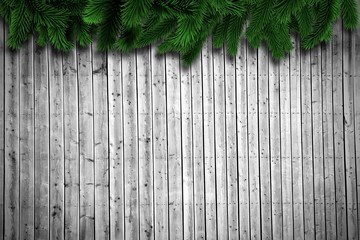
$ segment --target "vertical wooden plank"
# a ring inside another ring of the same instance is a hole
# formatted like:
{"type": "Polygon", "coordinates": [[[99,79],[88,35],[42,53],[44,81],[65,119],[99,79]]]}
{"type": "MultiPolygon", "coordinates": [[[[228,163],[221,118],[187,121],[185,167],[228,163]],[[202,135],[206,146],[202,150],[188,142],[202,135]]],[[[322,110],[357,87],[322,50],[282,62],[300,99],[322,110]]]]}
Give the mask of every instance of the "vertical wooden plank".
{"type": "Polygon", "coordinates": [[[290,67],[289,57],[288,56],[283,59],[279,62],[280,84],[280,127],[281,131],[280,133],[281,155],[282,195],[283,221],[283,235],[284,239],[293,239],[293,213],[292,208],[293,203],[292,194],[292,169],[291,146],[291,119],[290,115],[291,111],[291,98],[290,91],[291,87],[289,71],[290,67]]]}
{"type": "MultiPolygon", "coordinates": [[[[13,52],[8,48],[6,48],[5,53],[5,133],[5,183],[4,187],[5,191],[5,199],[4,206],[5,210],[4,235],[4,239],[18,239],[20,230],[19,216],[20,212],[19,205],[19,136],[19,118],[20,120],[19,111],[19,96],[20,78],[19,74],[20,62],[20,56],[19,52],[13,52]]],[[[4,29],[7,32],[7,28],[4,29]]],[[[7,39],[7,34],[5,36],[7,39]]]]}
{"type": "Polygon", "coordinates": [[[105,52],[99,52],[96,47],[96,44],[92,44],[92,68],[93,84],[94,132],[94,168],[95,174],[94,178],[95,184],[95,238],[101,240],[106,240],[110,238],[109,233],[110,233],[109,212],[109,161],[108,138],[108,98],[107,94],[108,90],[107,67],[107,56],[105,52]]]}
{"type": "Polygon", "coordinates": [[[291,139],[292,161],[292,180],[293,202],[293,209],[294,239],[304,239],[304,221],[303,210],[304,206],[303,197],[303,169],[302,152],[301,129],[301,81],[300,64],[301,58],[300,40],[298,36],[297,36],[292,39],[294,47],[293,51],[290,55],[290,91],[291,117],[291,139]]]}
{"type": "Polygon", "coordinates": [[[152,69],[152,90],[153,116],[152,114],[153,122],[153,135],[154,143],[153,141],[154,177],[154,202],[155,206],[154,211],[155,216],[154,239],[168,239],[169,234],[168,229],[169,229],[168,220],[168,202],[167,169],[167,147],[166,124],[167,126],[166,117],[166,98],[165,65],[165,57],[162,55],[157,55],[156,52],[157,51],[156,46],[152,46],[151,51],[151,55],[152,69]]]}
{"type": "Polygon", "coordinates": [[[137,55],[137,68],[138,90],[138,101],[139,135],[139,189],[140,199],[139,197],[140,205],[140,239],[154,239],[154,235],[153,228],[154,224],[153,219],[153,169],[152,146],[152,120],[151,115],[152,111],[151,76],[150,48],[149,47],[138,50],[137,55]]]}
{"type": "Polygon", "coordinates": [[[193,145],[193,153],[194,165],[193,163],[194,171],[194,215],[195,213],[194,226],[195,230],[194,239],[206,239],[206,220],[205,211],[206,207],[205,202],[205,182],[204,147],[203,143],[204,139],[204,126],[203,103],[203,99],[204,95],[202,85],[203,87],[202,77],[201,64],[201,59],[199,56],[194,62],[191,69],[192,93],[192,117],[193,121],[192,125],[193,145]]]}
{"type": "Polygon", "coordinates": [[[271,185],[272,207],[272,229],[273,227],[272,235],[274,239],[283,239],[283,228],[282,195],[282,190],[281,169],[280,156],[281,152],[280,145],[280,83],[278,62],[271,57],[269,60],[269,100],[270,122],[270,148],[271,170],[271,185]]]}
{"type": "Polygon", "coordinates": [[[34,142],[34,95],[33,72],[33,38],[30,38],[28,42],[20,49],[20,129],[19,133],[20,141],[20,157],[19,161],[20,167],[20,234],[20,239],[34,239],[34,142]]]}
{"type": "Polygon", "coordinates": [[[333,135],[334,137],[333,116],[333,100],[332,91],[333,87],[332,64],[332,43],[322,45],[322,66],[321,70],[322,86],[323,115],[322,114],[323,122],[323,127],[322,125],[323,133],[324,159],[325,194],[325,200],[326,234],[326,238],[331,239],[336,239],[336,212],[335,185],[335,170],[334,165],[336,160],[334,157],[334,142],[333,135]]]}
{"type": "Polygon", "coordinates": [[[125,222],[124,217],[124,160],[123,156],[124,152],[123,129],[123,87],[121,61],[121,53],[114,51],[108,52],[108,79],[109,125],[109,135],[110,167],[110,239],[124,239],[125,235],[124,226],[125,222]]]}
{"type": "Polygon", "coordinates": [[[272,239],[272,220],[271,187],[271,164],[269,140],[270,136],[269,119],[269,72],[269,57],[267,48],[263,46],[258,49],[258,82],[259,120],[259,133],[258,137],[259,141],[260,177],[260,183],[261,205],[261,224],[262,228],[261,231],[262,239],[272,239]]]}
{"type": "Polygon", "coordinates": [[[167,104],[166,102],[167,110],[167,123],[168,157],[168,177],[169,199],[169,238],[174,239],[183,239],[182,210],[182,177],[181,132],[181,105],[180,99],[181,95],[180,88],[181,90],[179,72],[179,56],[174,54],[176,53],[166,54],[166,82],[167,104]]]}
{"type": "Polygon", "coordinates": [[[92,71],[91,56],[92,58],[91,46],[84,48],[78,48],[78,81],[79,91],[78,96],[79,104],[79,142],[80,164],[80,220],[79,224],[80,230],[80,239],[88,239],[90,240],[95,238],[95,224],[94,217],[95,219],[94,179],[94,156],[93,145],[94,147],[93,118],[94,113],[93,104],[93,92],[92,71]]]}
{"type": "MultiPolygon", "coordinates": [[[[357,184],[357,200],[358,218],[358,222],[357,226],[359,232],[360,230],[360,175],[360,68],[356,67],[354,70],[354,100],[355,106],[354,104],[355,110],[354,109],[355,125],[355,149],[356,159],[355,158],[357,170],[356,168],[357,184]]],[[[355,54],[355,60],[354,58],[355,63],[359,63],[360,61],[360,31],[359,29],[353,32],[355,36],[355,44],[353,45],[354,49],[353,50],[355,54]]],[[[359,240],[360,238],[360,233],[359,235],[359,240]]],[[[359,5],[359,0],[358,3],[359,5]]]]}
{"type": "Polygon", "coordinates": [[[249,176],[248,168],[249,168],[248,140],[248,128],[247,107],[248,103],[247,94],[247,46],[247,41],[241,40],[239,51],[236,57],[236,87],[237,91],[236,95],[237,109],[237,139],[238,147],[237,145],[238,152],[237,156],[239,177],[239,233],[241,239],[250,239],[250,221],[249,176]]]}
{"type": "Polygon", "coordinates": [[[216,182],[216,198],[217,220],[218,237],[222,239],[228,239],[227,204],[227,170],[226,147],[227,149],[226,140],[226,117],[225,82],[225,78],[224,73],[225,69],[224,52],[223,48],[213,51],[213,57],[214,99],[214,108],[215,118],[214,122],[215,128],[215,160],[216,182]]]}
{"type": "Polygon", "coordinates": [[[333,39],[332,43],[333,53],[332,57],[333,61],[332,71],[333,75],[333,97],[334,131],[334,146],[335,168],[336,204],[337,228],[337,239],[347,239],[347,225],[346,202],[346,190],[344,156],[344,140],[343,121],[344,117],[343,112],[343,89],[342,66],[343,62],[342,45],[343,38],[342,37],[342,26],[341,22],[337,22],[334,27],[333,39]]]}
{"type": "Polygon", "coordinates": [[[227,56],[227,52],[225,52],[225,97],[226,107],[225,105],[226,113],[226,130],[226,151],[227,173],[227,200],[228,222],[228,233],[229,239],[235,239],[239,238],[239,211],[238,198],[239,194],[238,187],[238,173],[237,150],[237,107],[236,96],[237,92],[236,85],[236,57],[230,58],[227,56]]]}
{"type": "Polygon", "coordinates": [[[357,239],[359,238],[357,201],[358,203],[357,194],[356,164],[355,145],[355,139],[354,130],[355,132],[354,119],[354,77],[356,65],[354,52],[355,48],[355,37],[353,33],[345,30],[343,32],[343,95],[344,103],[343,107],[344,115],[344,133],[345,155],[345,162],[346,172],[345,176],[346,180],[346,195],[347,219],[348,239],[357,239]]]}
{"type": "Polygon", "coordinates": [[[216,178],[215,145],[214,107],[213,65],[212,54],[212,41],[210,37],[205,44],[202,53],[202,62],[203,94],[203,103],[204,107],[203,111],[204,131],[204,158],[205,164],[205,199],[206,229],[206,239],[214,239],[218,237],[217,232],[216,203],[216,178]]]}
{"type": "Polygon", "coordinates": [[[303,165],[304,207],[304,229],[305,239],[315,239],[314,230],[315,225],[314,206],[313,168],[312,147],[312,111],[311,107],[312,103],[311,92],[311,79],[310,52],[306,51],[302,51],[301,62],[301,93],[302,125],[302,143],[303,165]]]}
{"type": "Polygon", "coordinates": [[[194,225],[195,221],[194,208],[194,163],[193,152],[192,119],[192,90],[191,67],[186,67],[182,64],[180,68],[181,88],[181,134],[182,144],[181,148],[182,154],[182,167],[183,201],[183,228],[184,240],[189,240],[195,238],[195,230],[194,225]]]}
{"type": "Polygon", "coordinates": [[[138,185],[138,143],[138,131],[137,127],[138,123],[137,112],[137,89],[136,66],[136,54],[123,55],[122,61],[123,79],[124,89],[123,87],[124,107],[124,166],[126,183],[124,181],[125,187],[125,239],[139,239],[139,211],[138,196],[139,192],[138,185]]]}
{"type": "Polygon", "coordinates": [[[64,194],[64,218],[65,228],[64,239],[77,240],[79,236],[79,193],[80,189],[79,174],[79,149],[78,145],[79,141],[78,136],[78,89],[77,66],[76,62],[77,60],[77,51],[75,49],[70,52],[63,55],[63,84],[64,94],[63,98],[64,132],[64,181],[65,185],[64,194]]]}
{"type": "Polygon", "coordinates": [[[63,87],[62,58],[62,54],[50,47],[49,50],[49,97],[50,119],[50,137],[49,144],[50,160],[49,164],[50,168],[50,198],[49,202],[50,216],[50,239],[64,239],[64,163],[64,152],[63,145],[64,141],[63,136],[63,87]]]}
{"type": "Polygon", "coordinates": [[[5,98],[5,61],[4,63],[5,57],[5,24],[3,19],[1,17],[0,22],[1,29],[0,32],[0,89],[0,192],[2,196],[0,198],[0,224],[0,236],[0,240],[4,240],[4,214],[5,216],[4,210],[4,206],[5,194],[4,190],[5,176],[5,138],[5,98]]]}
{"type": "Polygon", "coordinates": [[[248,115],[248,142],[249,160],[249,164],[250,208],[250,227],[251,239],[261,239],[261,210],[260,187],[260,175],[259,168],[260,164],[259,153],[259,141],[258,136],[259,132],[258,123],[259,118],[258,113],[258,69],[258,52],[248,45],[247,54],[247,82],[248,90],[247,94],[248,102],[248,107],[247,111],[248,115]]]}
{"type": "Polygon", "coordinates": [[[313,147],[314,189],[314,197],[315,225],[315,235],[316,239],[326,239],[325,222],[324,187],[324,164],[323,151],[322,108],[322,100],[321,67],[321,45],[311,50],[311,62],[312,96],[312,124],[313,128],[312,137],[313,147]]]}
{"type": "Polygon", "coordinates": [[[34,191],[35,194],[34,199],[34,214],[35,228],[34,239],[49,239],[49,220],[50,220],[48,204],[49,204],[49,154],[50,156],[49,147],[49,102],[48,61],[48,47],[42,48],[36,46],[34,49],[34,71],[35,93],[35,133],[34,140],[35,157],[34,170],[35,168],[34,191]]]}

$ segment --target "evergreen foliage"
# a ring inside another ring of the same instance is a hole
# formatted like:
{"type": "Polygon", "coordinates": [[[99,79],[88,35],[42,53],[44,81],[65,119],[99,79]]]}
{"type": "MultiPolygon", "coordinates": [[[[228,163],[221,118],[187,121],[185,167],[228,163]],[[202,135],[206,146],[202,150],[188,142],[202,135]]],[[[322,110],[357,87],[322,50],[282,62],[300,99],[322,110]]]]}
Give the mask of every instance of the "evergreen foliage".
{"type": "Polygon", "coordinates": [[[184,62],[190,64],[198,56],[204,43],[210,34],[214,37],[213,45],[217,48],[226,43],[229,55],[235,56],[237,52],[241,37],[246,37],[250,44],[257,49],[264,40],[275,58],[281,58],[293,48],[290,38],[291,32],[299,32],[303,48],[308,49],[331,38],[333,25],[341,17],[346,28],[351,30],[357,27],[359,21],[358,17],[357,0],[15,0],[0,0],[0,15],[9,23],[8,46],[12,49],[19,49],[32,33],[36,33],[38,44],[42,46],[50,42],[55,48],[64,51],[69,51],[77,41],[82,47],[90,44],[92,40],[92,33],[97,39],[99,49],[104,50],[115,49],[127,52],[159,41],[159,53],[175,51],[180,53],[184,62]]]}

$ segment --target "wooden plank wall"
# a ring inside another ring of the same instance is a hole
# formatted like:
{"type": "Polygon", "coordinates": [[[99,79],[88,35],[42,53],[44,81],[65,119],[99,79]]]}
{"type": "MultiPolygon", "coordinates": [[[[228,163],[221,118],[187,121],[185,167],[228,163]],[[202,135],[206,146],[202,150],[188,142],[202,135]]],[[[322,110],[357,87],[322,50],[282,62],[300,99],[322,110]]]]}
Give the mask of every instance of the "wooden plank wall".
{"type": "Polygon", "coordinates": [[[182,67],[177,54],[157,55],[155,46],[137,50],[129,54],[97,52],[95,43],[87,48],[77,48],[67,54],[61,54],[49,47],[38,48],[32,38],[19,52],[10,52],[6,46],[7,28],[1,20],[0,46],[0,240],[17,239],[247,239],[360,239],[360,67],[360,31],[346,32],[340,23],[335,24],[333,41],[306,52],[299,48],[299,39],[293,38],[295,49],[281,61],[274,60],[265,47],[255,50],[242,41],[237,58],[228,58],[225,48],[213,49],[211,38],[207,41],[199,58],[188,68],[182,67]]]}

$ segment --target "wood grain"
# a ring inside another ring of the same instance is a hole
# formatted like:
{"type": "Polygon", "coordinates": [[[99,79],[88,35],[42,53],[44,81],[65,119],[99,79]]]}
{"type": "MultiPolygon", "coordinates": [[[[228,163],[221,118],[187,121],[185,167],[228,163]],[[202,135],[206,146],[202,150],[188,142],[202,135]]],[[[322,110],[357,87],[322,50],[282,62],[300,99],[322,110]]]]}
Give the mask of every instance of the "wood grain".
{"type": "Polygon", "coordinates": [[[94,127],[93,87],[92,70],[92,65],[91,58],[92,54],[91,47],[80,49],[78,49],[77,55],[78,71],[78,82],[79,90],[78,94],[79,116],[78,126],[79,128],[79,147],[80,169],[80,204],[79,215],[80,239],[86,239],[93,240],[95,237],[95,198],[94,193],[95,189],[94,174],[94,135],[93,131],[94,127]]]}
{"type": "Polygon", "coordinates": [[[35,123],[34,136],[34,147],[35,151],[34,174],[35,174],[34,185],[34,234],[34,239],[48,239],[50,232],[49,223],[50,219],[49,210],[49,197],[50,193],[49,178],[49,160],[50,156],[49,143],[49,122],[50,116],[49,101],[49,74],[48,69],[49,65],[48,63],[49,57],[48,52],[49,52],[47,47],[41,48],[35,46],[34,53],[34,84],[35,88],[34,92],[35,98],[34,118],[35,123]]]}
{"type": "Polygon", "coordinates": [[[68,54],[63,54],[63,88],[64,92],[63,101],[63,117],[64,131],[63,135],[64,139],[64,217],[65,230],[64,239],[78,239],[79,235],[79,193],[80,189],[79,166],[79,136],[78,121],[79,117],[78,113],[79,109],[78,104],[78,90],[77,63],[77,52],[76,49],[68,54]]]}
{"type": "Polygon", "coordinates": [[[93,107],[94,115],[93,121],[94,125],[94,167],[95,177],[94,175],[95,189],[95,239],[104,240],[110,239],[109,207],[109,148],[108,109],[108,89],[107,66],[107,58],[106,53],[103,53],[96,50],[96,44],[93,44],[92,49],[92,59],[93,95],[94,103],[93,107]]]}
{"type": "Polygon", "coordinates": [[[181,134],[181,86],[179,68],[179,57],[173,53],[169,54],[166,54],[166,85],[167,129],[167,139],[168,145],[167,149],[168,169],[169,208],[169,239],[183,239],[183,219],[182,212],[183,214],[182,201],[183,198],[182,193],[182,173],[181,134]]]}
{"type": "Polygon", "coordinates": [[[240,238],[246,239],[250,239],[250,209],[249,170],[248,133],[248,117],[247,113],[248,105],[247,93],[248,89],[247,78],[247,43],[242,40],[239,53],[236,58],[236,74],[237,80],[236,84],[237,90],[237,94],[236,98],[237,104],[237,130],[238,152],[237,156],[239,177],[239,222],[240,238]]]}
{"type": "Polygon", "coordinates": [[[153,228],[154,224],[153,213],[153,166],[152,143],[152,118],[151,114],[152,110],[152,99],[151,90],[152,82],[150,68],[151,70],[151,61],[150,48],[145,48],[138,51],[137,56],[137,63],[139,67],[137,68],[138,92],[137,99],[138,97],[139,139],[139,178],[140,222],[140,239],[154,239],[154,233],[153,228]]]}
{"type": "Polygon", "coordinates": [[[20,154],[19,149],[20,129],[19,122],[21,117],[19,116],[20,100],[19,94],[20,88],[20,76],[19,72],[20,66],[20,52],[13,52],[6,48],[4,57],[5,61],[5,109],[5,133],[4,137],[5,141],[5,171],[4,190],[5,194],[4,207],[4,239],[18,239],[20,234],[20,208],[19,198],[20,192],[19,185],[19,172],[20,154]]]}
{"type": "Polygon", "coordinates": [[[193,144],[194,174],[194,211],[195,217],[194,224],[195,232],[194,239],[206,239],[206,220],[205,212],[206,208],[205,197],[205,180],[204,149],[204,130],[203,111],[204,113],[203,102],[204,95],[203,86],[202,71],[201,69],[202,59],[198,57],[195,61],[191,69],[192,85],[192,117],[193,121],[192,126],[193,144]]]}
{"type": "Polygon", "coordinates": [[[214,109],[214,78],[212,74],[213,70],[212,51],[212,39],[209,39],[205,44],[202,54],[202,69],[203,97],[203,115],[204,129],[203,138],[204,150],[205,188],[205,193],[206,235],[205,239],[215,239],[218,237],[217,232],[217,216],[216,185],[216,170],[215,141],[214,137],[215,131],[215,124],[214,120],[215,116],[214,109]]]}
{"type": "Polygon", "coordinates": [[[34,93],[33,60],[33,38],[31,38],[20,51],[20,87],[19,91],[20,95],[20,128],[19,133],[20,143],[19,147],[20,155],[19,161],[20,167],[20,225],[20,239],[34,239],[34,160],[34,110],[34,93]]]}
{"type": "Polygon", "coordinates": [[[225,128],[226,134],[225,136],[226,140],[226,154],[227,176],[227,209],[228,215],[227,219],[228,223],[228,235],[230,239],[236,239],[239,235],[239,208],[238,199],[239,193],[237,181],[239,176],[238,173],[237,148],[237,103],[236,99],[237,95],[236,80],[236,57],[230,58],[226,56],[227,52],[225,50],[225,79],[224,85],[225,95],[226,123],[225,121],[226,129],[225,128]]]}
{"type": "Polygon", "coordinates": [[[333,106],[334,136],[333,134],[334,142],[335,173],[335,185],[336,199],[337,233],[336,237],[339,239],[347,239],[348,236],[347,231],[346,186],[346,180],[344,152],[344,123],[343,94],[343,80],[342,73],[343,55],[342,51],[343,47],[342,26],[340,22],[335,24],[332,45],[333,51],[332,58],[333,62],[332,66],[333,82],[333,106]]]}
{"type": "Polygon", "coordinates": [[[166,127],[167,123],[166,112],[166,88],[165,57],[156,54],[156,47],[153,46],[151,50],[151,61],[153,64],[152,73],[152,99],[153,111],[152,115],[153,119],[153,136],[154,140],[153,144],[154,166],[154,210],[155,224],[154,229],[155,235],[155,239],[169,239],[169,217],[168,213],[169,209],[168,202],[169,204],[168,191],[168,170],[167,147],[167,140],[166,127]]]}
{"type": "Polygon", "coordinates": [[[107,64],[108,62],[108,101],[109,135],[109,155],[110,163],[109,167],[110,195],[109,194],[110,202],[110,239],[124,239],[125,235],[124,227],[125,221],[124,213],[125,209],[124,202],[124,142],[123,107],[123,92],[122,69],[122,55],[117,52],[112,52],[108,54],[107,64]]]}
{"type": "Polygon", "coordinates": [[[225,46],[212,47],[212,37],[207,40],[199,56],[191,66],[185,66],[177,53],[159,54],[155,45],[126,53],[98,50],[96,42],[85,48],[79,46],[67,53],[60,53],[49,46],[38,47],[36,37],[30,38],[19,51],[11,51],[7,46],[8,27],[0,19],[0,76],[0,239],[83,239],[87,240],[104,239],[301,239],[359,239],[360,223],[360,76],[358,64],[360,60],[360,30],[345,31],[341,22],[336,22],[332,40],[308,51],[301,49],[299,36],[292,36],[294,50],[280,60],[275,60],[265,45],[255,50],[242,38],[236,57],[229,57],[225,46]]]}
{"type": "Polygon", "coordinates": [[[139,239],[139,188],[138,184],[139,184],[138,137],[139,138],[137,124],[138,126],[137,101],[137,91],[136,60],[135,55],[129,54],[123,55],[122,68],[123,72],[122,73],[124,87],[123,89],[124,122],[124,174],[125,180],[124,184],[125,188],[125,231],[127,239],[139,239]]]}
{"type": "Polygon", "coordinates": [[[194,173],[193,142],[192,125],[193,121],[192,112],[192,83],[191,68],[187,68],[183,66],[180,69],[181,90],[180,88],[181,96],[181,135],[182,143],[181,141],[182,161],[182,181],[183,187],[182,191],[183,197],[183,229],[184,239],[188,240],[190,239],[194,239],[195,235],[195,227],[194,196],[194,173]]]}
{"type": "MultiPolygon", "coordinates": [[[[0,87],[0,98],[2,101],[0,99],[0,192],[2,195],[0,198],[0,223],[4,223],[4,209],[5,191],[4,187],[5,173],[5,101],[2,100],[5,99],[5,44],[4,46],[5,40],[5,24],[3,19],[0,19],[0,25],[2,30],[0,32],[0,87]]],[[[4,224],[1,224],[0,227],[0,239],[3,240],[4,238],[4,224]]]]}
{"type": "Polygon", "coordinates": [[[260,167],[259,144],[259,120],[258,79],[258,50],[254,50],[248,44],[247,55],[247,93],[248,103],[247,107],[248,125],[248,137],[249,169],[250,213],[250,225],[251,229],[250,233],[251,239],[261,239],[261,209],[260,186],[260,167]]]}
{"type": "Polygon", "coordinates": [[[50,239],[64,239],[64,152],[63,145],[64,147],[63,126],[63,84],[62,61],[62,54],[55,50],[49,48],[49,97],[50,119],[49,130],[49,150],[50,154],[49,165],[50,177],[49,181],[50,187],[49,203],[50,219],[50,239]]]}
{"type": "Polygon", "coordinates": [[[294,239],[304,239],[304,218],[303,209],[304,205],[303,190],[303,166],[302,151],[301,126],[301,118],[302,120],[301,109],[301,55],[299,39],[300,38],[296,37],[292,39],[295,46],[294,52],[290,54],[290,93],[291,115],[290,117],[291,121],[291,138],[292,160],[292,181],[293,203],[294,239]]]}

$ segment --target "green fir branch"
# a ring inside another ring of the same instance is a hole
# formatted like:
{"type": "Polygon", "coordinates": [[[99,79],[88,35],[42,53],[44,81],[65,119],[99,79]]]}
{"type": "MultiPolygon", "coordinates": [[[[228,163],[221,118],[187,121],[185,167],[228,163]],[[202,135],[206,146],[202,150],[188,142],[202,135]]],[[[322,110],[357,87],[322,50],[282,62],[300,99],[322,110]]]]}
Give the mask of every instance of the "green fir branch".
{"type": "Polygon", "coordinates": [[[213,37],[213,47],[218,48],[226,44],[228,55],[236,56],[242,33],[252,47],[258,48],[264,40],[275,58],[281,58],[292,49],[290,34],[298,34],[303,48],[309,49],[324,41],[329,41],[332,36],[333,25],[339,19],[343,20],[344,27],[351,30],[358,27],[359,19],[358,5],[357,0],[15,0],[0,0],[0,16],[9,24],[7,44],[12,49],[19,49],[26,40],[33,34],[37,34],[37,42],[41,47],[49,43],[59,50],[68,51],[75,46],[75,41],[81,46],[86,46],[90,44],[93,38],[97,39],[97,47],[101,50],[113,49],[126,52],[153,44],[160,43],[158,50],[161,53],[172,51],[180,53],[182,59],[185,64],[190,64],[199,54],[204,43],[209,37],[213,37]]]}

